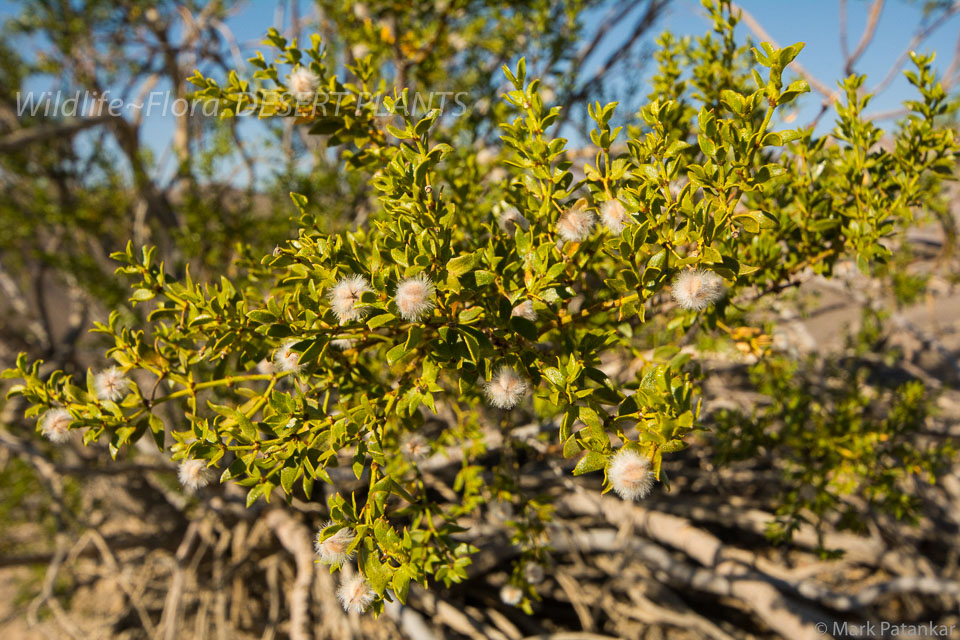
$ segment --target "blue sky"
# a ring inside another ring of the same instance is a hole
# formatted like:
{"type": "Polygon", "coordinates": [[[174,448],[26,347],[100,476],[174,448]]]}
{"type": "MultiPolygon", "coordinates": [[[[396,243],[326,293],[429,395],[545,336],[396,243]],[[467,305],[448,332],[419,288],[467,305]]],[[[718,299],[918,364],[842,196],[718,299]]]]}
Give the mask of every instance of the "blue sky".
{"type": "MultiPolygon", "coordinates": [[[[838,4],[835,0],[741,0],[740,5],[750,12],[782,47],[802,40],[807,45],[798,60],[821,81],[832,87],[844,75],[839,35],[838,4]]],[[[922,18],[922,2],[918,0],[887,0],[873,41],[857,65],[857,71],[868,75],[868,87],[879,82],[906,48],[922,18]]],[[[656,32],[667,29],[679,35],[702,35],[710,25],[698,0],[674,0],[656,32]]],[[[254,0],[248,3],[243,12],[229,23],[240,42],[255,42],[260,39],[267,26],[274,23],[276,3],[263,0],[254,0]]],[[[938,51],[937,67],[942,71],[948,66],[954,51],[960,26],[960,15],[955,15],[920,46],[920,51],[938,51]]],[[[870,3],[866,0],[849,0],[847,10],[849,50],[855,49],[865,24],[870,3]]],[[[900,75],[884,94],[876,98],[872,108],[879,112],[897,108],[904,97],[912,94],[909,85],[900,75]]],[[[628,23],[611,31],[610,43],[627,38],[628,23]]],[[[605,57],[609,50],[598,50],[593,60],[605,57]]],[[[742,23],[739,28],[743,34],[748,31],[742,23]]],[[[588,74],[591,69],[589,64],[584,69],[588,74]]]]}
{"type": "MultiPolygon", "coordinates": [[[[782,46],[800,41],[808,44],[798,60],[820,79],[832,86],[843,74],[843,63],[839,41],[838,3],[834,0],[743,0],[740,4],[752,14],[782,46]]],[[[887,0],[874,39],[856,69],[878,80],[885,75],[909,43],[922,17],[922,2],[915,0],[887,0]]],[[[668,29],[679,35],[701,35],[710,25],[698,0],[675,0],[658,30],[668,29]]],[[[254,42],[260,39],[267,25],[272,24],[276,15],[274,3],[261,0],[247,3],[245,10],[231,21],[231,26],[240,41],[254,42]]],[[[944,24],[920,47],[921,51],[938,50],[938,65],[942,70],[948,65],[953,53],[960,28],[960,15],[956,15],[944,24]]],[[[849,49],[854,49],[864,28],[870,3],[865,0],[849,0],[847,11],[849,49]]],[[[907,81],[899,79],[890,87],[889,96],[878,99],[878,106],[885,110],[898,106],[900,99],[908,90],[907,81]]],[[[611,33],[611,42],[615,42],[617,37],[626,38],[625,30],[629,25],[625,24],[611,33]]],[[[603,57],[607,51],[597,51],[596,57],[603,57]]],[[[746,27],[741,24],[741,32],[747,32],[746,27]]]]}
{"type": "MultiPolygon", "coordinates": [[[[742,0],[741,5],[752,14],[781,46],[800,41],[806,42],[806,47],[798,59],[814,76],[832,88],[843,74],[843,62],[839,40],[838,3],[834,0],[742,0]]],[[[915,0],[887,0],[874,40],[857,65],[857,71],[868,75],[867,87],[871,87],[882,79],[909,43],[922,17],[922,2],[915,0]]],[[[279,18],[276,1],[248,0],[241,12],[227,23],[243,47],[244,59],[256,49],[266,29],[279,18]]],[[[679,35],[702,35],[709,26],[699,0],[675,0],[655,31],[670,30],[679,35]]],[[[952,59],[960,26],[960,16],[953,16],[919,47],[920,51],[938,51],[936,66],[942,73],[952,59]]],[[[883,112],[898,108],[903,98],[915,95],[905,79],[900,75],[871,105],[870,112],[883,112]]],[[[854,49],[862,33],[870,3],[866,0],[849,0],[847,12],[849,49],[854,49]]],[[[159,154],[168,145],[172,130],[171,117],[153,116],[146,123],[148,141],[159,154]]],[[[618,39],[626,38],[627,22],[613,30],[607,49],[599,50],[584,67],[585,74],[615,46],[618,39]]],[[[819,108],[819,96],[806,96],[793,127],[808,123],[819,108]]],[[[16,10],[17,3],[0,0],[0,19],[16,10]]],[[[739,28],[743,35],[749,31],[742,23],[739,28]]],[[[647,87],[638,87],[637,92],[647,94],[647,87]]],[[[829,128],[829,121],[824,121],[820,129],[829,128]]],[[[302,0],[301,5],[309,8],[309,0],[302,0]]]]}

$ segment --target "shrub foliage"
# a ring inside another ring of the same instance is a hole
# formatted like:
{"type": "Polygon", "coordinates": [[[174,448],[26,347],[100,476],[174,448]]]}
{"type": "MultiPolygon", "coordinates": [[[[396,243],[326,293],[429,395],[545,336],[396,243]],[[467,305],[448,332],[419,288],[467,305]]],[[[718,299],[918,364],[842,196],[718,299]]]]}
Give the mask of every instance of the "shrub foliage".
{"type": "MultiPolygon", "coordinates": [[[[505,113],[494,162],[479,159],[477,148],[460,144],[459,125],[437,109],[419,113],[411,93],[389,90],[370,54],[336,74],[318,37],[305,49],[271,31],[266,40],[275,55],[250,59],[258,69],[249,80],[232,73],[224,83],[196,74],[199,97],[217,101],[226,117],[254,107],[266,117],[291,118],[341,152],[351,176],[361,175],[380,203],[363,227],[328,234],[324,214],[303,195],[290,194],[298,213],[298,235],[259,260],[246,254],[220,282],[196,282],[189,272],[169,274],[150,247],[116,253],[142,320],[115,312],[95,329],[115,342],[106,355],[129,376],[131,384],[117,400],[103,399],[93,371],[82,382],[61,371],[46,375],[23,355],[5,377],[19,379],[10,392],[29,401],[28,418],[65,407],[85,442],[106,440],[115,456],[143,436],[178,461],[203,460],[221,479],[246,487],[248,504],[282,495],[314,499],[320,483],[344,484],[332,468],[348,465],[359,482],[329,494],[331,520],[321,540],[349,528],[359,568],[378,597],[405,599],[410,582],[463,580],[474,548],[457,540],[459,518],[486,505],[508,501],[522,516],[511,521],[526,558],[536,558],[550,506],[520,493],[507,456],[499,462],[493,484],[483,483],[484,423],[496,424],[505,439],[531,418],[554,425],[558,453],[577,460],[573,474],[604,473],[617,450],[628,449],[648,461],[662,491],[670,486],[663,459],[686,447],[691,433],[703,428],[698,397],[699,365],[685,345],[706,334],[763,359],[771,344],[764,327],[749,315],[759,301],[792,285],[806,272],[829,276],[839,260],[851,260],[866,273],[889,260],[897,234],[939,195],[939,181],[953,173],[957,144],[943,121],[949,105],[926,56],[914,55],[909,79],[920,94],[895,132],[885,132],[862,116],[871,96],[862,94],[863,76],[844,80],[833,133],[818,136],[811,129],[777,130],[778,115],[809,90],[806,81],[784,79],[802,46],[739,45],[732,32],[738,20],[725,3],[709,4],[714,31],[697,40],[661,37],[651,99],[634,117],[615,116],[617,104],[592,104],[587,165],[576,167],[569,143],[552,128],[561,115],[526,72],[525,60],[503,69],[510,87],[491,114],[505,113]],[[284,80],[298,65],[317,74],[319,91],[343,94],[338,112],[294,101],[284,80]],[[454,502],[426,492],[421,469],[442,452],[462,460],[454,502]],[[423,313],[411,315],[397,306],[398,285],[412,277],[427,281],[423,313]],[[346,315],[333,311],[338,283],[355,275],[366,279],[346,315]],[[630,380],[609,371],[631,359],[642,364],[630,380]],[[523,396],[518,404],[495,401],[503,391],[523,396]],[[163,406],[175,407],[176,422],[164,424],[163,406]]],[[[833,441],[828,417],[807,406],[780,441],[816,456],[833,441]],[[816,420],[818,443],[807,442],[805,420],[816,420]]],[[[904,434],[900,413],[916,412],[916,390],[907,387],[883,430],[904,434]]],[[[789,373],[759,368],[776,395],[791,387],[789,373]]],[[[884,469],[848,467],[844,473],[886,478],[884,469]]],[[[909,440],[901,437],[899,457],[911,459],[909,440]]]]}

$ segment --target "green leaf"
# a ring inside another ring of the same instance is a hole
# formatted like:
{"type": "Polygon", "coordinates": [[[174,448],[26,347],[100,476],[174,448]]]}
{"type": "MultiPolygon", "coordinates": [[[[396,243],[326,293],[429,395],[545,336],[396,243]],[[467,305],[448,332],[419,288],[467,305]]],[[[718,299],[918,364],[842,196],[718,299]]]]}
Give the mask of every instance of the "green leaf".
{"type": "Polygon", "coordinates": [[[586,406],[581,406],[579,409],[579,417],[587,426],[597,429],[602,429],[603,421],[597,412],[591,408],[586,406]]]}
{"type": "Polygon", "coordinates": [[[378,594],[383,595],[391,578],[390,572],[386,566],[382,564],[378,557],[379,553],[374,546],[374,541],[370,538],[365,538],[359,550],[358,565],[370,585],[378,594]]]}
{"type": "Polygon", "coordinates": [[[723,260],[723,256],[718,250],[713,247],[709,246],[705,246],[702,250],[702,256],[705,262],[713,264],[721,263],[723,260]]]}
{"type": "Polygon", "coordinates": [[[511,317],[510,322],[511,328],[516,332],[528,340],[535,341],[538,339],[538,332],[536,324],[526,318],[520,317],[511,317]]]}
{"type": "Polygon", "coordinates": [[[312,135],[329,135],[344,127],[345,124],[343,119],[335,116],[326,116],[320,118],[313,123],[307,132],[312,135]]]}
{"type": "Polygon", "coordinates": [[[375,329],[385,325],[397,319],[396,316],[388,312],[384,312],[369,319],[366,324],[369,329],[375,329]]]}
{"type": "Polygon", "coordinates": [[[266,483],[261,482],[254,485],[248,492],[246,500],[246,507],[250,508],[260,497],[264,495],[266,487],[266,483]]]}
{"type": "Polygon", "coordinates": [[[465,309],[458,314],[458,321],[466,324],[472,322],[482,316],[484,311],[481,307],[470,307],[465,309]]]}
{"type": "Polygon", "coordinates": [[[389,350],[386,355],[387,363],[391,366],[401,359],[407,352],[405,344],[398,344],[389,350]]]}
{"type": "Polygon", "coordinates": [[[496,279],[496,275],[489,271],[481,270],[477,270],[474,272],[474,276],[477,286],[486,286],[493,283],[496,279]]]}
{"type": "Polygon", "coordinates": [[[154,291],[146,289],[141,288],[136,290],[131,297],[130,300],[136,302],[141,302],[153,299],[156,295],[154,291]]]}
{"type": "Polygon", "coordinates": [[[573,475],[577,476],[604,468],[606,464],[607,457],[603,454],[592,451],[586,451],[583,456],[577,464],[573,471],[573,475]]]}
{"type": "Polygon", "coordinates": [[[402,564],[393,575],[393,590],[401,604],[406,604],[407,597],[410,583],[416,576],[415,572],[408,564],[402,564]]]}
{"type": "Polygon", "coordinates": [[[810,91],[810,87],[806,80],[800,79],[790,84],[780,95],[777,101],[777,105],[780,105],[788,103],[794,100],[800,95],[810,91]]]}
{"type": "Polygon", "coordinates": [[[560,371],[560,370],[554,367],[550,367],[544,370],[544,377],[551,383],[559,387],[564,387],[565,383],[565,377],[560,371]]]}
{"type": "Polygon", "coordinates": [[[387,131],[393,136],[397,138],[402,140],[406,139],[410,139],[414,137],[409,131],[408,129],[400,129],[388,123],[386,126],[387,131]]]}
{"type": "Polygon", "coordinates": [[[294,481],[295,481],[298,469],[295,467],[284,467],[281,471],[280,475],[281,479],[281,486],[287,495],[292,495],[292,489],[294,481]]]}
{"type": "Polygon", "coordinates": [[[698,143],[701,150],[705,155],[712,157],[716,155],[717,148],[714,142],[704,135],[699,133],[698,138],[698,143]]]}
{"type": "Polygon", "coordinates": [[[745,213],[733,215],[733,220],[739,223],[747,233],[759,233],[760,229],[760,222],[755,216],[745,213]]]}
{"type": "Polygon", "coordinates": [[[247,318],[259,324],[271,324],[276,322],[277,318],[273,313],[262,309],[256,309],[247,313],[247,318]]]}
{"type": "Polygon", "coordinates": [[[446,268],[451,275],[460,276],[471,270],[475,262],[475,254],[468,254],[454,258],[447,262],[446,268]]]}
{"type": "Polygon", "coordinates": [[[768,164],[761,167],[756,174],[756,183],[763,183],[773,178],[781,176],[786,173],[786,169],[782,166],[778,164],[768,164]]]}
{"type": "Polygon", "coordinates": [[[257,441],[258,431],[251,421],[240,411],[233,411],[238,425],[243,435],[248,441],[253,442],[257,441]]]}
{"type": "Polygon", "coordinates": [[[149,414],[149,427],[153,436],[155,444],[161,452],[164,451],[165,438],[165,434],[163,422],[155,414],[149,414]]]}

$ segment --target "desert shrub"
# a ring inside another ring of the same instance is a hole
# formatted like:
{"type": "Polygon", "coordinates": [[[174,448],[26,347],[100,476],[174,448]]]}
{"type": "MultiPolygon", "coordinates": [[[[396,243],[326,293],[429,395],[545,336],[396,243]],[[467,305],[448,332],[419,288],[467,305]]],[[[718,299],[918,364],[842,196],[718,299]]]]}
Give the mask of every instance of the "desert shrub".
{"type": "Polygon", "coordinates": [[[883,514],[904,522],[917,522],[925,509],[914,489],[915,483],[934,483],[955,456],[956,442],[930,433],[936,395],[917,379],[906,380],[893,366],[902,356],[886,344],[882,314],[865,311],[860,330],[848,337],[844,354],[821,358],[812,353],[800,361],[774,352],[749,367],[750,386],[765,402],[751,411],[720,409],[710,419],[715,425],[715,463],[720,466],[746,460],[768,459],[783,480],[773,484],[778,492],[776,518],[768,524],[768,534],[774,541],[787,541],[805,522],[813,525],[820,537],[818,552],[827,557],[840,553],[822,543],[826,519],[837,529],[864,533],[868,527],[863,513],[883,514]]]}
{"type": "MultiPolygon", "coordinates": [[[[25,398],[41,432],[56,441],[80,431],[85,442],[107,441],[114,456],[145,436],[180,463],[183,485],[198,491],[215,476],[247,488],[247,505],[282,495],[316,499],[319,481],[333,486],[328,502],[331,523],[318,533],[318,553],[335,568],[355,558],[363,579],[343,584],[344,606],[380,611],[386,597],[404,601],[411,581],[462,581],[474,549],[457,537],[461,515],[509,504],[511,533],[525,560],[538,558],[551,505],[521,491],[508,455],[495,462],[496,483],[484,483],[485,422],[495,424],[505,443],[530,419],[554,425],[558,453],[577,460],[574,475],[605,473],[605,485],[628,500],[670,487],[663,458],[685,448],[690,433],[702,427],[697,387],[701,369],[685,345],[701,334],[732,343],[762,360],[771,341],[749,313],[756,303],[812,274],[830,275],[836,262],[850,259],[866,273],[891,258],[890,241],[939,194],[940,179],[953,171],[956,149],[952,130],[940,122],[950,107],[926,56],[914,55],[909,79],[920,93],[888,145],[878,145],[884,131],[864,117],[863,77],[845,79],[833,134],[776,129],[776,113],[808,92],[806,81],[783,78],[802,46],[739,45],[728,4],[709,4],[715,30],[697,41],[662,38],[653,96],[625,126],[613,126],[617,103],[589,105],[591,160],[580,170],[568,156],[568,143],[551,128],[562,116],[527,74],[524,58],[503,70],[511,86],[499,108],[500,162],[485,165],[440,110],[419,111],[411,93],[389,91],[370,52],[339,71],[316,36],[307,49],[271,30],[266,39],[276,55],[250,59],[258,69],[248,80],[234,73],[223,83],[197,73],[198,96],[216,101],[227,117],[253,108],[266,118],[291,118],[339,150],[349,174],[363,176],[380,203],[361,227],[328,234],[323,211],[302,194],[290,194],[299,215],[298,235],[261,259],[247,251],[218,282],[169,273],[150,246],[116,253],[120,273],[132,282],[131,302],[147,311],[143,324],[115,312],[95,329],[115,342],[106,354],[118,368],[89,373],[83,382],[59,370],[45,376],[23,354],[4,377],[19,379],[9,394],[25,398]],[[451,501],[426,490],[422,472],[445,454],[462,460],[451,501]],[[617,359],[641,362],[628,379],[608,372],[617,359]],[[313,98],[338,93],[339,111],[313,98]],[[333,469],[347,465],[357,483],[333,469]]],[[[526,607],[533,587],[518,568],[511,600],[526,607]]],[[[769,365],[757,365],[775,395],[792,382],[769,365]]],[[[907,421],[917,410],[917,389],[906,388],[897,404],[907,421]]],[[[836,434],[825,428],[815,432],[826,448],[836,434]]]]}

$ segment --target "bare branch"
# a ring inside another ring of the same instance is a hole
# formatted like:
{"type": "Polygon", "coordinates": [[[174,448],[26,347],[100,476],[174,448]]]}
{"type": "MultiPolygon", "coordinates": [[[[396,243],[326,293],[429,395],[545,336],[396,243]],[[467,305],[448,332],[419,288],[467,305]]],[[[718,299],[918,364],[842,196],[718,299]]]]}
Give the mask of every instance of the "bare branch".
{"type": "Polygon", "coordinates": [[[944,73],[942,80],[942,82],[944,89],[950,89],[955,83],[958,77],[960,70],[960,32],[958,32],[957,40],[954,49],[953,57],[950,64],[944,73]]]}
{"type": "Polygon", "coordinates": [[[838,0],[838,19],[839,37],[841,52],[845,60],[850,60],[847,27],[847,0],[838,0]]]}
{"type": "Polygon", "coordinates": [[[636,41],[648,31],[659,16],[662,10],[666,5],[666,0],[650,0],[646,10],[635,24],[630,36],[625,43],[615,48],[614,52],[610,55],[593,75],[577,90],[570,93],[566,98],[561,106],[561,115],[555,127],[558,132],[569,118],[571,105],[586,98],[590,92],[610,71],[617,62],[627,55],[636,41]]]}
{"type": "Polygon", "coordinates": [[[180,618],[179,612],[185,576],[184,568],[192,546],[198,532],[198,525],[196,521],[190,523],[175,556],[176,566],[170,588],[168,591],[158,628],[163,634],[163,640],[174,640],[177,636],[178,622],[180,618]]]}
{"type": "Polygon", "coordinates": [[[869,92],[875,95],[883,92],[899,74],[911,53],[955,14],[960,12],[960,0],[957,0],[948,8],[931,24],[924,28],[918,29],[913,38],[897,59],[881,82],[870,90],[869,92]]]}
{"type": "Polygon", "coordinates": [[[582,490],[566,497],[564,504],[576,513],[602,515],[608,522],[620,524],[631,522],[638,532],[655,541],[681,551],[715,575],[717,579],[727,583],[728,594],[740,599],[763,621],[785,637],[812,640],[823,636],[815,630],[814,623],[825,619],[825,614],[788,597],[777,589],[772,579],[759,571],[748,568],[741,562],[732,560],[722,542],[707,531],[695,527],[687,520],[635,506],[613,498],[590,494],[582,490]]]}
{"type": "Polygon", "coordinates": [[[290,608],[290,623],[289,632],[291,640],[310,640],[312,636],[309,623],[310,597],[310,590],[313,580],[314,561],[309,532],[305,526],[291,517],[289,513],[282,509],[276,509],[266,514],[267,523],[285,549],[294,556],[296,564],[296,578],[287,595],[290,608]]]}
{"type": "Polygon", "coordinates": [[[859,43],[854,51],[851,55],[844,55],[846,61],[845,66],[845,74],[848,75],[854,73],[854,65],[864,52],[874,37],[878,22],[884,6],[884,0],[874,0],[867,18],[867,23],[859,43]]]}
{"type": "Polygon", "coordinates": [[[93,117],[87,117],[56,124],[21,128],[0,138],[0,153],[15,151],[34,143],[60,138],[70,137],[82,131],[102,124],[110,120],[110,116],[97,116],[93,117]]]}

